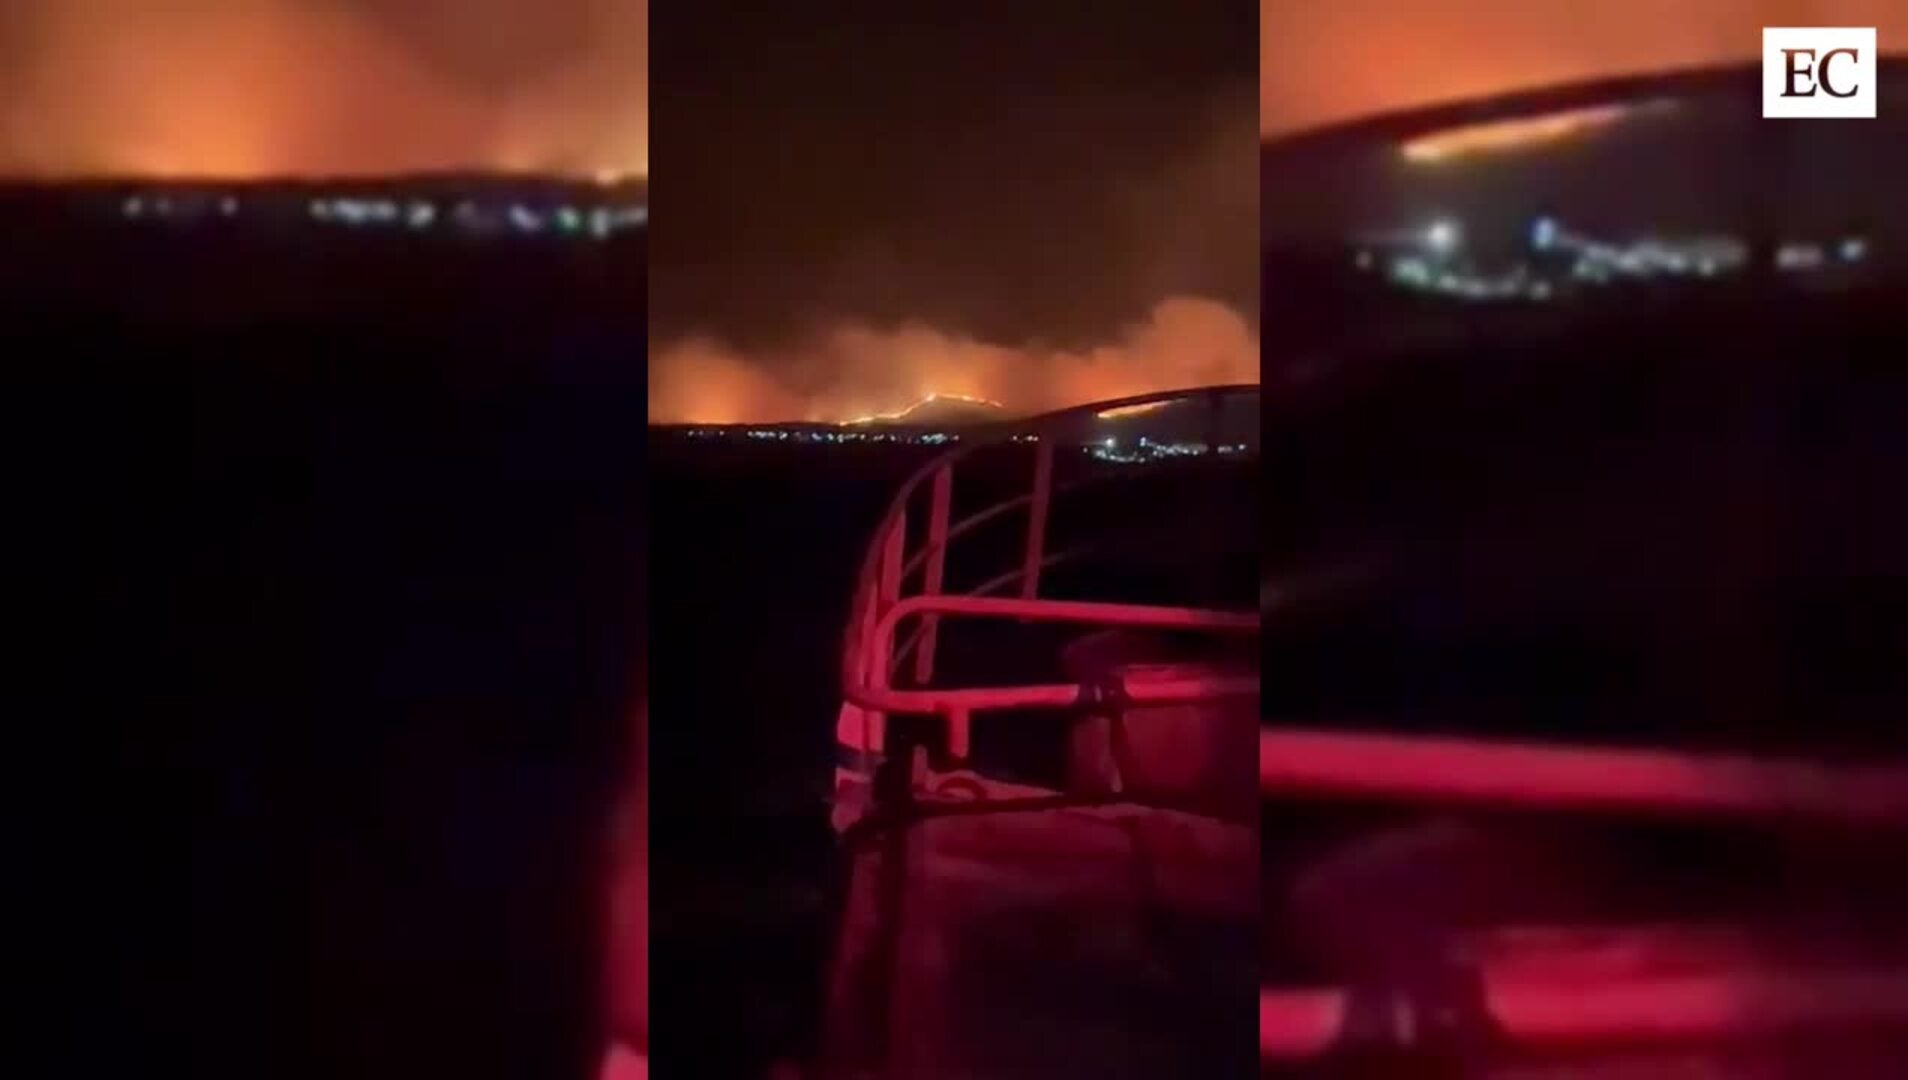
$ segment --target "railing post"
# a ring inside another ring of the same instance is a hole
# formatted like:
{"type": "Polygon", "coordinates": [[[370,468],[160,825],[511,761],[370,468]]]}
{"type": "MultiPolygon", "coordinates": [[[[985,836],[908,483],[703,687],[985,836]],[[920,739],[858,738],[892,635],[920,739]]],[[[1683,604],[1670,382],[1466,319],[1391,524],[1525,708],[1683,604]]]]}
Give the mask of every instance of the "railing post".
{"type": "MultiPolygon", "coordinates": [[[[891,624],[885,622],[885,615],[898,603],[901,590],[908,517],[904,508],[896,516],[884,541],[873,604],[876,624],[869,643],[868,685],[883,689],[890,687],[893,658],[894,637],[891,624]]],[[[863,744],[874,751],[884,750],[885,713],[869,710],[864,716],[866,731],[863,744]]]]}
{"type": "Polygon", "coordinates": [[[901,591],[907,528],[907,515],[905,509],[896,515],[892,528],[885,539],[883,554],[880,568],[879,587],[880,607],[883,614],[898,601],[901,591]]]}
{"type": "Polygon", "coordinates": [[[971,751],[971,712],[964,708],[956,708],[948,711],[946,715],[948,755],[954,763],[963,763],[969,758],[971,751]]]}
{"type": "MultiPolygon", "coordinates": [[[[927,560],[922,594],[937,597],[943,588],[951,509],[952,467],[944,465],[934,476],[931,498],[927,560]]],[[[914,656],[914,681],[917,686],[925,686],[933,677],[939,618],[936,613],[923,614],[922,632],[914,656]]]]}
{"type": "Polygon", "coordinates": [[[1034,483],[1023,566],[1021,594],[1022,599],[1035,599],[1038,595],[1040,571],[1045,559],[1044,550],[1053,479],[1054,447],[1051,438],[1043,437],[1036,444],[1034,483]]]}

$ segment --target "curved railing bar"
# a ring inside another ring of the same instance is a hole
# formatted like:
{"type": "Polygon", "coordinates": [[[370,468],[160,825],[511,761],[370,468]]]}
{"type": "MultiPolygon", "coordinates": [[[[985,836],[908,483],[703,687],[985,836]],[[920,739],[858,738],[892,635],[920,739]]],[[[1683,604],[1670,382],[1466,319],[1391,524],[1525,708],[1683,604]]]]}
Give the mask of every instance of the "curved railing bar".
{"type": "MultiPolygon", "coordinates": [[[[930,543],[904,563],[900,574],[904,581],[921,570],[937,550],[944,552],[950,549],[955,540],[989,522],[1032,502],[1034,496],[1030,493],[1009,498],[970,515],[950,527],[945,542],[938,545],[930,543]]],[[[1147,466],[1139,466],[1132,472],[1121,474],[1102,473],[1075,479],[1053,488],[1051,497],[1073,494],[1097,486],[1130,480],[1146,471],[1147,466]]],[[[1170,462],[1171,467],[1181,467],[1183,462],[1170,462]]]]}
{"type": "MultiPolygon", "coordinates": [[[[1026,569],[1022,567],[1005,572],[960,595],[980,597],[990,596],[1026,577],[1026,569]]],[[[891,680],[927,635],[928,625],[919,622],[897,649],[890,667],[891,680]]],[[[1081,545],[1043,558],[1039,566],[1042,571],[1098,550],[1099,545],[1081,545]]]]}
{"type": "Polygon", "coordinates": [[[1278,728],[1260,732],[1260,784],[1266,797],[1380,799],[1416,802],[1480,804],[1542,809],[1704,816],[1799,818],[1877,827],[1908,828],[1908,766],[1895,763],[1854,766],[1709,753],[1496,741],[1463,738],[1278,728]]]}
{"type": "MultiPolygon", "coordinates": [[[[1044,556],[1038,564],[1042,572],[1055,566],[1091,555],[1115,547],[1113,543],[1078,544],[1061,552],[1044,556]]],[[[957,595],[990,596],[1023,579],[1028,573],[1023,565],[1007,571],[957,595]]],[[[927,623],[920,623],[903,639],[891,662],[889,675],[891,680],[929,632],[927,623]]],[[[907,562],[902,572],[903,580],[920,569],[935,547],[929,544],[929,549],[907,562]]],[[[1032,496],[1023,496],[1009,501],[1014,505],[1027,502],[1032,496]]],[[[1117,477],[1093,477],[1093,482],[1111,482],[1117,477]]],[[[958,533],[958,528],[950,528],[948,539],[949,545],[958,533]]],[[[1067,489],[1077,490],[1078,485],[1069,485],[1065,488],[1055,488],[1056,495],[1067,489]]]]}
{"type": "Polygon", "coordinates": [[[914,495],[940,470],[949,468],[982,449],[997,446],[1024,435],[1038,435],[1071,422],[1113,410],[1157,403],[1209,401],[1215,405],[1229,398],[1241,398],[1261,393],[1258,384],[1230,384],[1221,386],[1154,392],[1077,406],[1026,419],[1002,422],[963,435],[962,445],[945,452],[916,470],[893,495],[862,561],[850,609],[851,617],[843,639],[842,672],[843,686],[858,686],[859,638],[867,605],[875,602],[879,563],[891,532],[900,524],[914,495]]]}
{"type": "MultiPolygon", "coordinates": [[[[1698,973],[1642,974],[1600,979],[1497,979],[1485,973],[1482,1005],[1506,1044],[1528,1048],[1578,1049],[1609,1043],[1654,1045],[1695,1044],[1849,1027],[1867,1028],[1908,1024],[1908,972],[1883,968],[1850,971],[1791,969],[1741,964],[1698,973]]],[[[1263,1061],[1298,1064],[1325,1056],[1341,1038],[1349,1011],[1349,994],[1339,989],[1293,989],[1261,992],[1259,1029],[1263,1061]]],[[[1430,1017],[1415,1016],[1403,1005],[1394,1017],[1403,1048],[1411,1047],[1410,1031],[1430,1029],[1430,1017]]]]}
{"type": "MultiPolygon", "coordinates": [[[[1156,629],[1199,629],[1239,633],[1255,632],[1259,626],[1258,611],[1229,613],[1201,609],[1055,600],[1029,604],[1024,601],[982,597],[916,596],[900,600],[882,614],[875,627],[876,640],[891,639],[899,622],[910,616],[927,613],[1156,629]]],[[[872,686],[851,679],[846,697],[860,708],[885,713],[945,714],[977,708],[1069,707],[1079,702],[1086,691],[1076,683],[997,689],[911,691],[872,686]]],[[[1135,705],[1179,704],[1207,700],[1213,696],[1248,696],[1258,694],[1257,678],[1197,679],[1139,685],[1129,689],[1127,697],[1135,705]]]]}

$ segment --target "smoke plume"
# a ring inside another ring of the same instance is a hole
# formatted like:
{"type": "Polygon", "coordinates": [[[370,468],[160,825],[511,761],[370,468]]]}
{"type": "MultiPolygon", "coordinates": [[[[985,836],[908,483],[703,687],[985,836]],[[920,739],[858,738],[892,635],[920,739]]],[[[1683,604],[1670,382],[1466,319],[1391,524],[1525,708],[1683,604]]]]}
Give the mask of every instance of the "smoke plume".
{"type": "Polygon", "coordinates": [[[918,324],[885,328],[857,323],[845,323],[779,349],[748,353],[709,336],[684,339],[650,353],[650,420],[656,423],[732,423],[801,420],[838,422],[869,414],[898,411],[933,393],[988,399],[1015,413],[1029,413],[1158,390],[1259,381],[1259,347],[1256,335],[1237,311],[1213,300],[1176,296],[1160,302],[1145,321],[1126,328],[1101,346],[1072,350],[986,342],[918,324]]]}
{"type": "MultiPolygon", "coordinates": [[[[665,302],[652,305],[649,389],[651,423],[836,422],[904,409],[934,393],[985,399],[1021,415],[1138,393],[1259,380],[1258,140],[1255,89],[1230,85],[1159,103],[1142,125],[1126,100],[1074,111],[1098,124],[1089,154],[1046,156],[1028,147],[1053,138],[1048,127],[1023,141],[1009,119],[997,122],[962,155],[942,146],[921,155],[928,163],[989,161],[1002,176],[987,186],[965,180],[942,189],[927,181],[900,223],[833,202],[825,208],[838,241],[798,264],[770,245],[766,257],[702,258],[694,229],[658,230],[666,261],[651,273],[665,302]]],[[[775,203],[791,217],[825,212],[791,202],[775,203]]],[[[761,185],[755,199],[776,200],[774,185],[761,185]]]]}

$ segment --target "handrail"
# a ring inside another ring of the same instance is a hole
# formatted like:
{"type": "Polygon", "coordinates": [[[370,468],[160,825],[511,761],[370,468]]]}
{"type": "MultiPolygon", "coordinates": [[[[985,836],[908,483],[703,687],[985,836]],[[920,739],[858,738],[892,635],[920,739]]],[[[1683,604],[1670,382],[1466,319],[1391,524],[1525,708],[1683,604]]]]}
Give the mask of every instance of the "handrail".
{"type": "MultiPolygon", "coordinates": [[[[1168,630],[1196,629],[1230,633],[1250,633],[1259,627],[1258,613],[1094,602],[944,595],[910,597],[897,602],[877,621],[874,636],[877,654],[885,654],[880,645],[892,642],[899,621],[913,615],[938,614],[1168,630]]],[[[1082,701],[1083,687],[1073,684],[994,689],[900,691],[858,680],[849,686],[846,695],[853,704],[883,713],[943,714],[952,709],[1046,707],[1069,707],[1082,701]]],[[[1256,693],[1257,679],[1234,680],[1194,680],[1185,687],[1170,681],[1132,690],[1128,696],[1135,704],[1162,704],[1204,700],[1193,687],[1209,687],[1221,697],[1239,696],[1241,692],[1256,693]]]]}
{"type": "MultiPolygon", "coordinates": [[[[932,624],[930,619],[924,618],[919,626],[895,648],[890,665],[890,674],[898,670],[927,635],[929,629],[932,624]]],[[[972,597],[987,597],[1019,581],[1024,573],[1024,567],[1017,567],[1000,574],[972,588],[966,595],[972,597]]],[[[1091,548],[1075,547],[1065,551],[1047,554],[1042,561],[1042,570],[1067,562],[1091,551],[1091,548]]]]}
{"type": "MultiPolygon", "coordinates": [[[[1155,392],[1078,406],[1027,419],[1007,421],[964,433],[961,444],[920,467],[899,487],[882,516],[864,556],[850,608],[852,615],[845,633],[842,666],[843,685],[849,687],[860,685],[867,658],[862,654],[866,644],[859,636],[865,629],[866,615],[882,580],[881,565],[893,531],[905,525],[907,509],[917,492],[932,478],[982,449],[1008,444],[1020,438],[1054,432],[1072,423],[1112,410],[1159,403],[1208,401],[1214,403],[1260,393],[1256,384],[1229,385],[1155,392]]],[[[900,565],[912,571],[913,566],[903,559],[900,565]]],[[[941,543],[946,543],[952,536],[942,536],[941,543]]]]}
{"type": "MultiPolygon", "coordinates": [[[[858,688],[849,695],[852,703],[871,711],[909,715],[947,715],[985,710],[1073,708],[1094,701],[1094,690],[1074,683],[1014,686],[1010,687],[913,690],[858,688]]],[[[1132,706],[1151,707],[1204,703],[1217,700],[1251,698],[1259,693],[1259,681],[1252,677],[1165,680],[1135,685],[1124,690],[1121,701],[1132,706]]]]}
{"type": "MultiPolygon", "coordinates": [[[[939,544],[931,542],[905,561],[902,571],[904,579],[922,570],[937,551],[945,553],[956,539],[1034,502],[1034,495],[1030,493],[1005,499],[950,525],[946,535],[939,544]]],[[[1055,486],[1051,493],[1056,496],[1073,493],[1113,482],[1117,478],[1108,476],[1093,476],[1055,486]]],[[[1017,581],[1020,576],[1017,572],[1013,576],[1017,581]]]]}
{"type": "MultiPolygon", "coordinates": [[[[1785,1035],[1797,1030],[1908,1024],[1908,970],[1871,970],[1847,972],[1793,971],[1741,966],[1697,975],[1616,977],[1592,981],[1485,978],[1485,1006],[1499,1036],[1514,1046],[1548,1049],[1611,1043],[1683,1043],[1785,1035]]],[[[1330,1052],[1344,1025],[1348,995],[1337,988],[1262,991],[1259,1004],[1261,1057],[1268,1062],[1296,1063],[1316,1059],[1330,1052]]],[[[1392,1035],[1408,1048],[1423,1021],[1401,1003],[1392,1035]]]]}
{"type": "Polygon", "coordinates": [[[1803,817],[1863,825],[1908,826],[1908,766],[1835,767],[1811,762],[1650,750],[1537,745],[1450,738],[1271,729],[1260,732],[1260,787],[1267,796],[1319,796],[1500,804],[1524,807],[1701,815],[1803,817]]]}
{"type": "Polygon", "coordinates": [[[599,1080],[649,1080],[648,1058],[620,1042],[616,1042],[606,1051],[599,1074],[599,1080]]]}
{"type": "Polygon", "coordinates": [[[899,621],[914,614],[933,613],[1046,622],[1082,623],[1166,629],[1209,630],[1232,632],[1251,632],[1259,629],[1259,613],[1183,607],[1099,602],[954,595],[923,595],[904,598],[889,608],[876,624],[876,636],[891,638],[899,621]]]}

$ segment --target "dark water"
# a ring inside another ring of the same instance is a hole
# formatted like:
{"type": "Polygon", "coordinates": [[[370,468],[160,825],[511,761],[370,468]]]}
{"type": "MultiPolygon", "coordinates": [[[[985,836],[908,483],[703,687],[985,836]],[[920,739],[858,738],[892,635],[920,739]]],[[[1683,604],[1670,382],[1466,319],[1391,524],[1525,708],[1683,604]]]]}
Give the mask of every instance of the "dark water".
{"type": "MultiPolygon", "coordinates": [[[[1265,710],[1269,722],[1805,756],[1856,762],[1900,759],[1908,687],[1908,515],[1898,494],[1908,470],[1908,392],[1898,297],[1815,300],[1772,296],[1648,311],[1516,343],[1479,318],[1471,345],[1377,359],[1278,400],[1268,425],[1282,510],[1267,549],[1278,575],[1299,577],[1351,563],[1369,572],[1327,603],[1288,613],[1268,626],[1265,710]]],[[[1394,859],[1368,846],[1333,892],[1329,919],[1268,924],[1290,938],[1271,950],[1269,972],[1297,981],[1322,977],[1287,965],[1343,923],[1344,938],[1370,944],[1445,903],[1474,921],[1746,917],[1840,928],[1840,947],[1875,952],[1900,942],[1887,917],[1904,893],[1892,836],[1714,822],[1664,827],[1530,813],[1468,816],[1439,854],[1394,859]]],[[[1284,805],[1267,808],[1265,881],[1273,903],[1295,869],[1357,846],[1372,830],[1424,821],[1422,810],[1362,807],[1315,815],[1284,805]]]]}
{"type": "Polygon", "coordinates": [[[22,251],[59,269],[60,295],[34,292],[17,263],[5,283],[3,418],[7,611],[15,630],[5,693],[13,728],[7,850],[21,1047],[55,1075],[588,1077],[601,1046],[597,1016],[601,834],[620,767],[643,611],[642,369],[641,251],[620,318],[507,298],[585,292],[592,272],[551,259],[538,266],[420,248],[351,253],[352,273],[331,275],[202,247],[92,248],[22,251]],[[197,307],[178,311],[153,297],[191,295],[197,307]]]}
{"type": "Polygon", "coordinates": [[[721,445],[653,434],[649,454],[652,501],[651,799],[652,1059],[658,1072],[712,1077],[755,1075],[777,1057],[800,1053],[815,1035],[830,920],[834,840],[824,799],[832,783],[841,639],[859,560],[888,499],[925,455],[922,451],[721,445]]]}

